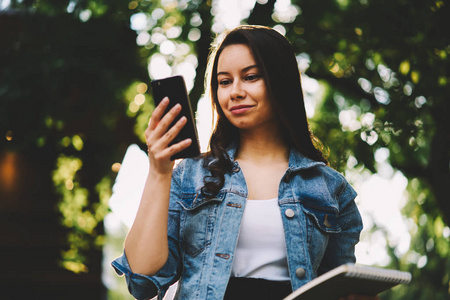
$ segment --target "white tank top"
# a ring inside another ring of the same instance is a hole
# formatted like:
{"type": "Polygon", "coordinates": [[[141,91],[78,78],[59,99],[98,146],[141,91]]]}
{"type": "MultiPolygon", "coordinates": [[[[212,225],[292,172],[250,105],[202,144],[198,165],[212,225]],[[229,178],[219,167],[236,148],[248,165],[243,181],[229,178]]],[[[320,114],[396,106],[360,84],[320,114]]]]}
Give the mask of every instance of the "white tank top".
{"type": "Polygon", "coordinates": [[[237,246],[233,263],[231,277],[244,277],[261,278],[276,281],[289,280],[286,249],[285,236],[279,207],[277,198],[266,200],[247,200],[242,219],[240,229],[237,246]]]}

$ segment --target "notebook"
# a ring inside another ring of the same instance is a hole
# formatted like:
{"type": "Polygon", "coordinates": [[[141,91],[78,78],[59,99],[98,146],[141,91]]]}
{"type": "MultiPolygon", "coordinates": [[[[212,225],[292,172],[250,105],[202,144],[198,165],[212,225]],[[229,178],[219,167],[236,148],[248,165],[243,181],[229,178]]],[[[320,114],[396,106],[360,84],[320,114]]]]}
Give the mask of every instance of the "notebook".
{"type": "Polygon", "coordinates": [[[312,280],[290,294],[283,300],[334,300],[350,294],[357,294],[374,296],[399,284],[408,284],[412,277],[410,273],[391,269],[386,269],[377,267],[358,265],[349,263],[340,266],[312,280]]]}

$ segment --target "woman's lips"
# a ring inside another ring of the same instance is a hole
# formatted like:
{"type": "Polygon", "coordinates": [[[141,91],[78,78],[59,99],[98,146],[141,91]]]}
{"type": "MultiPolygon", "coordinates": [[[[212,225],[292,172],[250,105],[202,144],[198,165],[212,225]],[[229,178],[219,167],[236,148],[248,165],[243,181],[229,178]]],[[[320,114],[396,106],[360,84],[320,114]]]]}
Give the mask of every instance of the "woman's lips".
{"type": "Polygon", "coordinates": [[[235,115],[242,114],[246,112],[252,108],[254,106],[246,105],[238,105],[240,106],[235,106],[230,109],[230,112],[235,115]]]}

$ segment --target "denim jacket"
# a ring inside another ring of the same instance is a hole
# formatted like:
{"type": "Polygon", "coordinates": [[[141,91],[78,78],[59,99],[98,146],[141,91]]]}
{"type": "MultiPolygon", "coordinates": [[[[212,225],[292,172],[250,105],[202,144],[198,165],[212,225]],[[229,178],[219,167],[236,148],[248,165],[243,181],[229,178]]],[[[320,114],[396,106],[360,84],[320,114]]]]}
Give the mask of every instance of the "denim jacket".
{"type": "MultiPolygon", "coordinates": [[[[225,175],[225,183],[219,194],[212,199],[206,200],[199,191],[203,186],[203,178],[210,173],[203,165],[203,159],[185,159],[175,169],[172,177],[168,227],[169,257],[162,269],[154,277],[133,273],[124,254],[111,263],[118,275],[125,275],[129,291],[136,299],[149,299],[158,295],[158,299],[162,299],[170,285],[178,281],[178,288],[175,299],[202,300],[209,299],[214,300],[223,299],[231,271],[242,216],[248,193],[243,173],[234,157],[235,148],[228,151],[234,165],[233,171],[225,175]]],[[[278,201],[285,234],[289,275],[293,291],[319,275],[342,264],[355,261],[354,248],[362,229],[362,221],[354,200],[356,193],[342,175],[322,163],[308,159],[296,151],[290,150],[289,166],[279,185],[278,201]]]]}

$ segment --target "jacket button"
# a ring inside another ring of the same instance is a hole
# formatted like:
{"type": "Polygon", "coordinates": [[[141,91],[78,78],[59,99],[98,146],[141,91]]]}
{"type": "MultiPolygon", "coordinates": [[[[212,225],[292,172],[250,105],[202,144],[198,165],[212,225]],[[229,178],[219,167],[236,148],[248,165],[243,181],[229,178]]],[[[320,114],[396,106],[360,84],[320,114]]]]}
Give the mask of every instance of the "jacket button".
{"type": "Polygon", "coordinates": [[[291,218],[292,218],[296,215],[295,214],[294,210],[290,209],[287,209],[285,212],[286,217],[291,218]]]}
{"type": "Polygon", "coordinates": [[[300,267],[296,269],[295,273],[298,278],[301,279],[305,276],[306,273],[304,268],[300,267]]]}

